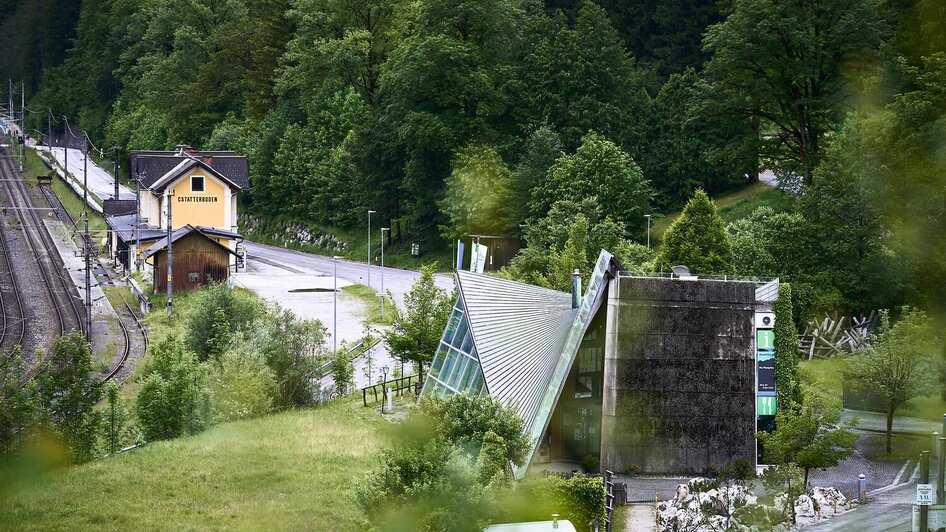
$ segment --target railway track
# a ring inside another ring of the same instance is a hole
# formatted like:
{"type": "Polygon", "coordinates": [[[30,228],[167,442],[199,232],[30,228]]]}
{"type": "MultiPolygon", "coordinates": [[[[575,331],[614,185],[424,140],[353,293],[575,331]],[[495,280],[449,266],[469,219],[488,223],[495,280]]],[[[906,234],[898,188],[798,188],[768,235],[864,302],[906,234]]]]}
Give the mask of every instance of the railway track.
{"type": "MultiPolygon", "coordinates": [[[[19,223],[25,244],[40,274],[45,291],[48,296],[55,330],[47,331],[45,337],[49,338],[60,335],[71,330],[83,330],[83,308],[74,284],[67,276],[61,258],[41,218],[38,214],[27,187],[14,168],[9,154],[4,151],[0,156],[0,180],[13,208],[15,218],[19,223]]],[[[47,362],[42,360],[35,363],[27,373],[29,379],[47,362]]]]}
{"type": "MultiPolygon", "coordinates": [[[[133,368],[128,366],[129,359],[142,357],[147,349],[149,341],[146,329],[137,315],[121,294],[117,294],[121,301],[121,305],[115,308],[116,317],[123,337],[123,349],[118,361],[101,380],[103,384],[109,381],[114,380],[121,384],[129,377],[133,368]],[[138,340],[132,340],[133,335],[129,329],[135,328],[141,336],[141,344],[136,346],[138,340]],[[129,321],[134,322],[133,327],[129,326],[129,321]],[[127,314],[123,320],[123,312],[127,314]],[[133,346],[140,348],[133,350],[133,346]]],[[[60,221],[68,228],[78,230],[77,222],[65,208],[54,194],[50,194],[46,187],[40,185],[40,189],[47,204],[54,209],[60,221]]]]}
{"type": "Polygon", "coordinates": [[[26,312],[21,299],[8,246],[4,234],[0,231],[0,270],[0,314],[2,314],[2,322],[0,322],[0,353],[7,353],[12,351],[14,347],[18,345],[22,347],[26,333],[26,312]]]}

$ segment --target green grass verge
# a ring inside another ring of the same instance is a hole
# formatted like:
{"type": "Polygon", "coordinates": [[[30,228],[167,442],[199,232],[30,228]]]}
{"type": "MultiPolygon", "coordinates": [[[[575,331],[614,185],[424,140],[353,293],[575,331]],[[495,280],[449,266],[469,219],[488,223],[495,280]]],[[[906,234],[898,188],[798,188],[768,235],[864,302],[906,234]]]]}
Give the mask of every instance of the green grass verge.
{"type": "MultiPolygon", "coordinates": [[[[762,183],[755,183],[742,189],[715,197],[713,200],[721,217],[727,223],[747,217],[760,206],[768,206],[777,212],[783,212],[791,210],[795,203],[795,199],[777,189],[762,183]]],[[[665,232],[682,211],[674,211],[654,220],[651,231],[652,239],[659,242],[665,232]]]]}
{"type": "MultiPolygon", "coordinates": [[[[799,365],[799,369],[803,382],[807,383],[829,392],[836,397],[840,398],[843,391],[841,373],[850,364],[850,360],[845,358],[831,358],[827,359],[802,360],[799,365]]],[[[931,395],[917,397],[906,402],[896,411],[896,415],[922,418],[936,421],[941,420],[946,408],[946,402],[938,391],[931,395]]]]}
{"type": "Polygon", "coordinates": [[[385,310],[384,317],[381,316],[381,299],[380,295],[366,285],[352,284],[341,289],[343,293],[360,301],[364,304],[367,310],[365,318],[370,324],[389,325],[393,323],[394,302],[389,298],[385,297],[385,310]]]}
{"type": "MultiPolygon", "coordinates": [[[[88,212],[89,216],[89,225],[90,231],[100,233],[108,229],[107,228],[104,218],[99,214],[86,208],[82,198],[57,175],[52,181],[51,188],[65,209],[74,220],[78,220],[83,213],[88,212]]],[[[24,167],[24,176],[31,187],[35,186],[37,175],[48,175],[53,172],[48,165],[39,157],[34,149],[27,149],[27,155],[24,167]]]]}
{"type": "Polygon", "coordinates": [[[77,529],[154,530],[244,529],[251,530],[356,530],[365,528],[365,517],[355,502],[355,485],[374,464],[389,423],[360,403],[360,397],[351,397],[318,408],[281,413],[253,420],[219,425],[199,435],[155,443],[133,451],[80,466],[59,469],[6,485],[0,492],[0,522],[25,530],[73,530],[77,529]]]}
{"type": "Polygon", "coordinates": [[[872,446],[871,449],[878,449],[869,451],[865,454],[867,459],[877,461],[901,463],[906,460],[916,460],[923,450],[929,450],[930,444],[930,438],[913,435],[899,434],[895,433],[891,435],[891,452],[887,454],[885,450],[886,438],[885,434],[870,436],[869,442],[872,446]]]}

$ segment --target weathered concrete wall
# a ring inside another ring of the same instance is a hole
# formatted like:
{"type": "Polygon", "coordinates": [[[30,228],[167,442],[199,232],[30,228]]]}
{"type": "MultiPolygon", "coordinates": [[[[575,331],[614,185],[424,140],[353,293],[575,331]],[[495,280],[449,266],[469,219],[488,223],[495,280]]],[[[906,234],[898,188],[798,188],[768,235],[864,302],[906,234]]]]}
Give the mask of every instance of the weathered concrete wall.
{"type": "Polygon", "coordinates": [[[755,381],[753,323],[755,288],[752,283],[635,278],[614,279],[609,294],[602,425],[602,464],[612,471],[629,471],[635,466],[648,473],[703,473],[710,467],[717,468],[737,458],[743,458],[755,465],[755,381]]]}

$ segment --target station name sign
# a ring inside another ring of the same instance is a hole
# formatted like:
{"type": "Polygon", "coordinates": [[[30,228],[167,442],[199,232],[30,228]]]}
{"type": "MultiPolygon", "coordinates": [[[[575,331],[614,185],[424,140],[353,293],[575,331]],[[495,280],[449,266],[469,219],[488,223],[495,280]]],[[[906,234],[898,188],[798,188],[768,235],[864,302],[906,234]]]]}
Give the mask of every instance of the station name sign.
{"type": "Polygon", "coordinates": [[[217,202],[219,197],[213,196],[178,196],[178,202],[217,202]]]}

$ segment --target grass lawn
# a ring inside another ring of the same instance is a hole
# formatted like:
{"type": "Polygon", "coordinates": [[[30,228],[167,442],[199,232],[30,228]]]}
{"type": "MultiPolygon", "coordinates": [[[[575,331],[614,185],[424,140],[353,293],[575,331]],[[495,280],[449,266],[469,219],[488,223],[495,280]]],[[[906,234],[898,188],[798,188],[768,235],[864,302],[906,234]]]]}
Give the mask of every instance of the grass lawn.
{"type": "Polygon", "coordinates": [[[366,308],[366,314],[364,317],[370,324],[389,325],[393,323],[394,302],[389,298],[385,298],[385,311],[384,318],[381,317],[381,299],[375,291],[365,285],[355,284],[341,288],[341,291],[349,296],[362,302],[366,308]]]}
{"type": "Polygon", "coordinates": [[[354,530],[364,528],[364,517],[354,500],[354,486],[376,462],[375,457],[389,423],[361,405],[360,398],[348,398],[314,409],[286,412],[254,420],[219,425],[199,435],[158,443],[85,465],[60,469],[0,488],[0,521],[5,529],[42,530],[107,529],[131,530],[152,529],[354,530]]]}
{"type": "MultiPolygon", "coordinates": [[[[812,384],[830,392],[840,398],[842,394],[842,369],[850,363],[846,358],[833,358],[829,359],[802,360],[799,366],[803,382],[812,384]]],[[[906,402],[896,411],[896,415],[922,418],[936,421],[941,420],[946,410],[946,402],[938,392],[931,395],[918,397],[906,402]]]]}
{"type": "MultiPolygon", "coordinates": [[[[78,220],[82,213],[89,212],[89,227],[91,232],[99,232],[107,230],[104,218],[99,214],[86,208],[80,196],[57,175],[52,181],[51,188],[65,209],[74,220],[78,220]]],[[[27,157],[23,175],[31,186],[35,186],[37,175],[49,175],[52,171],[46,163],[39,157],[34,149],[26,149],[27,157]]],[[[84,225],[80,225],[80,229],[84,229],[84,225]]]]}
{"type": "MultiPolygon", "coordinates": [[[[764,206],[772,207],[776,212],[788,211],[793,207],[795,200],[779,190],[762,183],[756,183],[739,190],[712,198],[723,220],[728,223],[748,216],[759,207],[764,206]]],[[[652,238],[659,241],[675,219],[680,215],[682,211],[676,211],[654,220],[652,227],[652,238]]]]}

